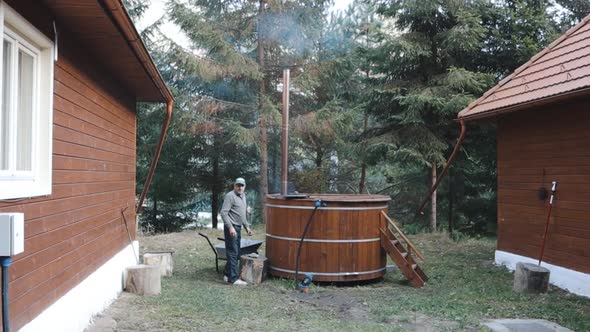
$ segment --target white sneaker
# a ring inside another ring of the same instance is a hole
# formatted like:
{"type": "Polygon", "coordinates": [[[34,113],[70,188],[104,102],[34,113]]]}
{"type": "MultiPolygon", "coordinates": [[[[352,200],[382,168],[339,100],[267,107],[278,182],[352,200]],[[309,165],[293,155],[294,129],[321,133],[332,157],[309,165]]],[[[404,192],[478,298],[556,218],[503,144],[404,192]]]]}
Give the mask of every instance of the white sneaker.
{"type": "Polygon", "coordinates": [[[248,283],[240,279],[237,279],[233,284],[233,285],[242,286],[246,286],[247,284],[248,283]]]}
{"type": "Polygon", "coordinates": [[[228,282],[228,278],[225,274],[223,277],[223,281],[227,283],[228,282]]]}

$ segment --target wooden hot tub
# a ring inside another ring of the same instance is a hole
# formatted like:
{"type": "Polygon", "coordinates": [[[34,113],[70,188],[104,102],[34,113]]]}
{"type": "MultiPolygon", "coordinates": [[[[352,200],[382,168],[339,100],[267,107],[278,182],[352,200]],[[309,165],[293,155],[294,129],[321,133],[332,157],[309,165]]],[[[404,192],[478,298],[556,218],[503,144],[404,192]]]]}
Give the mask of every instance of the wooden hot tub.
{"type": "Polygon", "coordinates": [[[316,200],[322,200],[327,205],[318,208],[310,225],[302,246],[299,271],[299,278],[302,279],[306,273],[312,273],[314,281],[359,281],[380,278],[385,274],[386,254],[381,247],[379,226],[381,210],[387,213],[389,196],[377,195],[337,195],[319,194],[299,199],[289,199],[279,195],[267,195],[265,205],[267,214],[266,237],[266,252],[270,265],[270,273],[275,276],[290,278],[295,278],[297,251],[305,226],[313,212],[316,200]]]}

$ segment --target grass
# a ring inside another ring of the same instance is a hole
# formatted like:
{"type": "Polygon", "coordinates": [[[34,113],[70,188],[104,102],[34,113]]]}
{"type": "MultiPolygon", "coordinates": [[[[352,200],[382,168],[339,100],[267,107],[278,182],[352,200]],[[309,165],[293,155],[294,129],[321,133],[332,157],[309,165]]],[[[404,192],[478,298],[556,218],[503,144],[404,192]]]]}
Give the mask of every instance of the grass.
{"type": "Polygon", "coordinates": [[[546,294],[541,295],[519,294],[512,292],[513,274],[502,267],[497,267],[492,264],[495,245],[495,239],[474,240],[472,239],[457,243],[452,242],[439,234],[421,235],[416,238],[427,254],[428,260],[423,266],[430,278],[428,285],[422,289],[411,291],[393,286],[387,296],[377,296],[375,312],[383,317],[402,311],[412,310],[459,322],[462,327],[474,326],[483,319],[500,318],[535,318],[553,321],[577,331],[590,331],[590,300],[553,288],[546,294]]]}
{"type": "MultiPolygon", "coordinates": [[[[152,297],[123,296],[111,310],[112,317],[118,322],[118,331],[179,331],[247,329],[260,331],[293,329],[316,331],[350,330],[395,331],[417,330],[421,327],[439,331],[481,331],[480,320],[495,318],[533,318],[550,320],[576,331],[590,331],[590,299],[575,296],[555,288],[542,295],[523,295],[511,292],[513,275],[505,269],[492,264],[495,239],[471,240],[454,243],[442,234],[423,234],[411,236],[428,260],[422,265],[430,280],[421,290],[410,287],[399,272],[388,273],[382,281],[362,286],[342,287],[312,285],[310,294],[295,293],[291,280],[271,279],[258,286],[240,288],[225,285],[215,270],[214,256],[206,241],[194,231],[144,237],[140,239],[141,250],[174,249],[174,277],[163,279],[161,296],[152,297]]],[[[217,230],[204,230],[213,239],[223,235],[217,230]]],[[[258,229],[255,238],[263,239],[264,229],[258,229]]]]}

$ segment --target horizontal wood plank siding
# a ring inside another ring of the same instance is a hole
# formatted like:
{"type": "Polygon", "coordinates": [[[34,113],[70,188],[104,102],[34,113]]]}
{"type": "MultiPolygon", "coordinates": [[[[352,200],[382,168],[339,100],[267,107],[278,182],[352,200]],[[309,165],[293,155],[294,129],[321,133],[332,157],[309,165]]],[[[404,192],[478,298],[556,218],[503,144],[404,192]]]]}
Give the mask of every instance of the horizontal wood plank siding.
{"type": "Polygon", "coordinates": [[[498,121],[498,249],[536,259],[539,258],[548,210],[548,200],[543,201],[538,198],[538,192],[541,187],[551,189],[551,181],[558,181],[559,186],[550,220],[549,236],[547,240],[544,261],[556,265],[590,274],[590,114],[587,110],[590,106],[590,100],[578,99],[569,103],[530,110],[503,116],[498,121]]]}
{"type": "MultiPolygon", "coordinates": [[[[68,32],[66,27],[60,26],[59,60],[55,64],[54,83],[53,151],[52,195],[10,202],[0,202],[0,212],[25,212],[25,252],[13,257],[9,281],[9,297],[11,329],[18,330],[70,290],[130,243],[121,213],[124,208],[132,239],[135,239],[135,170],[136,156],[135,135],[136,129],[135,98],[89,54],[76,41],[75,35],[68,32]]],[[[44,17],[37,14],[45,10],[39,2],[26,0],[26,4],[10,3],[35,25],[52,37],[50,14],[44,17]]]]}

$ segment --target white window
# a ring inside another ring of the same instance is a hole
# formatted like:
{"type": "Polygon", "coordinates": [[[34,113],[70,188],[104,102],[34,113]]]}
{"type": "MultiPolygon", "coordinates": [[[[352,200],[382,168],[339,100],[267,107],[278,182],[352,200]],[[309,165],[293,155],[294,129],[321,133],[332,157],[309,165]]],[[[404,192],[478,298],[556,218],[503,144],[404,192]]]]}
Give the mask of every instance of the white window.
{"type": "Polygon", "coordinates": [[[31,197],[51,194],[52,154],[53,48],[53,42],[15,11],[0,1],[0,33],[3,37],[0,49],[0,200],[31,197]]]}

